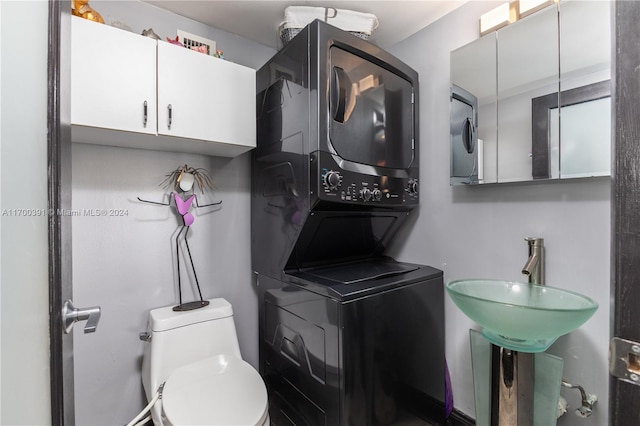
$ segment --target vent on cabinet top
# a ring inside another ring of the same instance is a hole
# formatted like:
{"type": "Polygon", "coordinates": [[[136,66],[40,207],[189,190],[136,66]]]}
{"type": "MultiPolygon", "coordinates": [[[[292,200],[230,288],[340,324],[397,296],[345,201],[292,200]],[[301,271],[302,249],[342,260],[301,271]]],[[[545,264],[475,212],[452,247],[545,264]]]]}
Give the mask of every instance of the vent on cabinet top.
{"type": "Polygon", "coordinates": [[[203,37],[191,34],[187,32],[181,30],[177,30],[178,39],[185,47],[189,49],[193,48],[197,48],[201,46],[205,46],[207,50],[205,51],[209,55],[214,56],[216,52],[216,42],[203,37]]]}

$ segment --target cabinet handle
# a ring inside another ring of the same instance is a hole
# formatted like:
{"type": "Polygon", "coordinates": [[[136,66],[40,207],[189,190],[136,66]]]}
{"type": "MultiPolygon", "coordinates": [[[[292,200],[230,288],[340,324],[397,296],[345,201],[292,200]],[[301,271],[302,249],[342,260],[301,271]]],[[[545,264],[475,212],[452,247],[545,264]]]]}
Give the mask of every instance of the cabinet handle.
{"type": "Polygon", "coordinates": [[[168,127],[169,131],[171,129],[172,121],[172,106],[170,103],[167,108],[168,108],[168,127]]]}
{"type": "Polygon", "coordinates": [[[145,99],[143,106],[143,127],[145,127],[146,129],[148,118],[148,104],[146,100],[145,99]]]}

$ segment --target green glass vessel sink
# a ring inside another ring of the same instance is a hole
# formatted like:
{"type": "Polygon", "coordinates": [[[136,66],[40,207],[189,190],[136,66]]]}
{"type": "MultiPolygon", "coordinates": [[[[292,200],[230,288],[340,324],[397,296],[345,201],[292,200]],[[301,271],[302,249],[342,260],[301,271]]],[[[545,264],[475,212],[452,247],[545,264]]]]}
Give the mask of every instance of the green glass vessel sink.
{"type": "Polygon", "coordinates": [[[446,283],[446,290],[453,301],[468,317],[483,327],[482,334],[491,342],[499,346],[522,352],[543,352],[559,337],[578,328],[594,314],[598,307],[598,303],[587,297],[577,293],[552,287],[526,283],[495,280],[459,280],[446,283]]]}

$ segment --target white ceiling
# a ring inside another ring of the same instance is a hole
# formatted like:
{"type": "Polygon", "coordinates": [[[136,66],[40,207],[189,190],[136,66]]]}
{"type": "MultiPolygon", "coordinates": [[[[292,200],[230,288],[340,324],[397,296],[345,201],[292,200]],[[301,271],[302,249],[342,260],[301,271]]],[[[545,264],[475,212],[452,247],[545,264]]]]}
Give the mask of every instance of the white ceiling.
{"type": "Polygon", "coordinates": [[[238,0],[234,1],[216,0],[143,0],[149,3],[194,20],[272,47],[278,48],[277,28],[283,20],[285,7],[294,5],[332,7],[376,14],[380,26],[374,31],[371,40],[380,46],[386,48],[410,36],[461,5],[468,0],[412,0],[390,1],[386,0],[366,1],[306,1],[238,0]]]}

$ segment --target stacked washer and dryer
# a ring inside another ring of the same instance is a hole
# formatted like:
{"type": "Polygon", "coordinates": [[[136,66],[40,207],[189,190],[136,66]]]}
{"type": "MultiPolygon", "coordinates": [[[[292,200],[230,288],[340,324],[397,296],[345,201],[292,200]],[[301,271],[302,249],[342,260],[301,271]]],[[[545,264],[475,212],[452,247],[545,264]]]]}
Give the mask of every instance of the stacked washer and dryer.
{"type": "Polygon", "coordinates": [[[258,140],[253,159],[252,208],[252,261],[259,295],[260,369],[268,389],[271,423],[277,425],[345,425],[444,424],[445,415],[444,302],[442,272],[429,266],[397,262],[385,253],[403,223],[418,204],[418,75],[414,70],[377,46],[322,22],[314,20],[257,72],[257,116],[258,140]]]}

